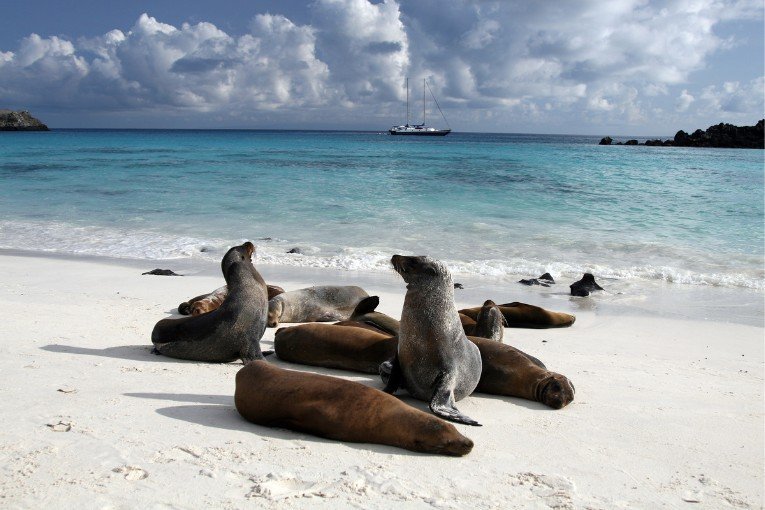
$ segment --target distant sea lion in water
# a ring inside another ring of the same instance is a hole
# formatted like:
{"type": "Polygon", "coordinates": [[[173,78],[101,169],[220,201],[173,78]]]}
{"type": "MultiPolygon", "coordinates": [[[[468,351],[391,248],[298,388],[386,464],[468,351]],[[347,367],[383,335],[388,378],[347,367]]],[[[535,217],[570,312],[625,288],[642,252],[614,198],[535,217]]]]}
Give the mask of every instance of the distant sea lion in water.
{"type": "Polygon", "coordinates": [[[210,313],[178,319],[163,319],[156,324],[152,332],[152,340],[158,353],[176,358],[199,361],[218,362],[227,362],[240,358],[245,361],[263,358],[259,342],[266,328],[267,300],[266,284],[250,260],[256,248],[249,241],[242,245],[231,248],[225,255],[221,263],[221,268],[229,290],[229,295],[220,307],[210,313]]]}
{"type": "Polygon", "coordinates": [[[324,322],[348,319],[358,303],[369,295],[362,288],[355,286],[316,286],[298,290],[282,293],[269,300],[268,307],[268,327],[275,327],[281,322],[293,323],[298,322],[324,322]]]}
{"type": "Polygon", "coordinates": [[[555,282],[552,276],[547,272],[537,278],[519,280],[518,284],[519,283],[530,286],[537,285],[548,287],[555,282]]]}
{"type": "MultiPolygon", "coordinates": [[[[507,323],[507,327],[516,328],[528,328],[537,329],[567,327],[572,325],[575,321],[575,316],[570,314],[559,312],[553,312],[536,306],[518,302],[499,304],[499,308],[507,323]]],[[[459,310],[459,313],[466,315],[475,321],[482,308],[480,306],[471,308],[459,310]]]]}
{"type": "Polygon", "coordinates": [[[586,297],[592,292],[598,290],[605,290],[595,282],[594,276],[590,273],[584,273],[582,278],[578,281],[570,285],[570,292],[572,296],[586,297]]]}
{"type": "MultiPolygon", "coordinates": [[[[228,294],[228,287],[225,285],[209,293],[194,297],[189,300],[178,305],[178,312],[183,315],[198,315],[209,312],[218,308],[225,300],[228,294]]],[[[283,288],[275,285],[267,285],[267,291],[269,300],[279,294],[285,292],[283,288]]]]}
{"type": "Polygon", "coordinates": [[[152,275],[173,276],[183,276],[176,273],[171,270],[167,269],[153,269],[153,270],[146,272],[142,273],[142,275],[152,275]]]}
{"type": "Polygon", "coordinates": [[[419,452],[456,456],[465,455],[471,451],[474,442],[460,434],[454,426],[433,416],[413,408],[392,396],[362,384],[328,376],[282,369],[263,361],[255,361],[248,364],[237,373],[234,399],[237,411],[247,420],[259,425],[271,427],[282,427],[335,440],[389,445],[419,452]]]}
{"type": "Polygon", "coordinates": [[[451,274],[443,263],[426,256],[409,256],[393,255],[391,264],[408,285],[401,317],[397,354],[386,368],[390,370],[385,392],[393,393],[402,385],[416,398],[429,402],[432,411],[443,418],[470,425],[479,425],[476,421],[459,412],[454,403],[471,394],[477,386],[481,372],[481,359],[479,349],[466,338],[454,302],[454,287],[451,274]]]}

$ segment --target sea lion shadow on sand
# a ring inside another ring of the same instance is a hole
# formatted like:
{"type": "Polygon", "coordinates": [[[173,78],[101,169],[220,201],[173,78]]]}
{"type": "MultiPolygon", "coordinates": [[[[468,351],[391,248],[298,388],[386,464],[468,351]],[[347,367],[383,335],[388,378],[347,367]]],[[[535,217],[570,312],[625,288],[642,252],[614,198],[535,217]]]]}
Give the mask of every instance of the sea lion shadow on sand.
{"type": "Polygon", "coordinates": [[[138,361],[146,361],[167,363],[168,361],[173,362],[184,363],[188,361],[177,359],[157,356],[151,352],[153,347],[145,344],[137,345],[128,345],[109,347],[100,349],[74,346],[59,344],[50,344],[39,348],[49,352],[97,356],[138,361]]]}
{"type": "MultiPolygon", "coordinates": [[[[293,431],[285,428],[267,427],[254,424],[247,421],[240,416],[233,404],[233,397],[225,396],[230,404],[205,404],[170,406],[155,409],[156,413],[165,417],[213,428],[237,431],[248,432],[262,438],[296,441],[302,441],[308,443],[335,445],[341,444],[345,447],[361,451],[370,451],[387,455],[416,456],[437,456],[436,454],[420,453],[402,449],[397,447],[370,443],[356,443],[327,439],[306,433],[293,431]]],[[[182,401],[183,395],[168,394],[168,397],[175,397],[182,401]]],[[[188,395],[190,399],[196,396],[188,395]]]]}

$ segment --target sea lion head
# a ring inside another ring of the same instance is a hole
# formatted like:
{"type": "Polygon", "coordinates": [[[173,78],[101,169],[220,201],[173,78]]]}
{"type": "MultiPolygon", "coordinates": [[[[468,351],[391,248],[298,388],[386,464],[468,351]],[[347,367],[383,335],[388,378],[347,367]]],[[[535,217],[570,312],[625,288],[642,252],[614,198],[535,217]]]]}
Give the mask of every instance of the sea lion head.
{"type": "Polygon", "coordinates": [[[391,259],[391,263],[394,269],[403,279],[407,284],[414,284],[424,281],[429,281],[435,278],[437,279],[451,282],[451,275],[446,265],[439,261],[428,256],[410,256],[394,255],[391,259]]]}
{"type": "Polygon", "coordinates": [[[234,263],[246,261],[251,262],[253,254],[255,253],[255,247],[251,242],[247,241],[244,244],[230,248],[224,256],[221,263],[221,268],[224,275],[225,275],[228,268],[234,263]]]}
{"type": "Polygon", "coordinates": [[[268,301],[267,327],[275,327],[278,325],[284,310],[284,303],[282,299],[278,299],[277,300],[278,296],[268,301]]]}
{"type": "Polygon", "coordinates": [[[564,407],[574,400],[575,389],[570,380],[561,374],[554,373],[540,382],[537,390],[540,402],[554,409],[560,409],[564,407]]]}

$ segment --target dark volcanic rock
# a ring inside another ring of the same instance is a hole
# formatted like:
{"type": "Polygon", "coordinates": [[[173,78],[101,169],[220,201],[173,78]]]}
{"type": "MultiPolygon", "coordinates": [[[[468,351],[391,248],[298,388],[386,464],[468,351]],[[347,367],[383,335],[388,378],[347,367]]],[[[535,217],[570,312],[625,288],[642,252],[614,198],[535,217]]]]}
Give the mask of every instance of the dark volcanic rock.
{"type": "Polygon", "coordinates": [[[146,272],[142,273],[142,275],[152,275],[173,276],[183,276],[173,272],[172,270],[166,269],[153,269],[153,270],[146,272]]]}
{"type": "Polygon", "coordinates": [[[48,127],[37,119],[33,117],[26,111],[16,111],[0,109],[0,131],[49,131],[48,127]]]}
{"type": "Polygon", "coordinates": [[[590,273],[584,273],[582,279],[570,285],[570,289],[571,295],[583,297],[588,296],[592,291],[599,290],[605,290],[595,282],[594,276],[590,273]]]}
{"type": "Polygon", "coordinates": [[[286,253],[291,254],[303,254],[302,250],[299,248],[295,247],[287,251],[286,253]]]}
{"type": "MultiPolygon", "coordinates": [[[[765,148],[765,133],[764,129],[765,118],[753,126],[738,126],[722,123],[709,127],[706,131],[699,129],[690,134],[682,130],[678,131],[673,139],[663,141],[659,139],[647,140],[643,145],[650,146],[706,147],[721,148],[756,148],[761,149],[765,148]]],[[[617,142],[616,145],[640,145],[636,140],[629,140],[625,143],[617,142]]],[[[600,145],[611,145],[612,141],[609,136],[601,140],[600,145]]]]}
{"type": "Polygon", "coordinates": [[[541,281],[545,281],[547,283],[554,284],[555,282],[553,278],[550,274],[551,273],[545,273],[537,278],[541,281]]]}
{"type": "Polygon", "coordinates": [[[464,289],[464,286],[460,283],[456,283],[455,281],[454,285],[454,289],[464,289]]]}

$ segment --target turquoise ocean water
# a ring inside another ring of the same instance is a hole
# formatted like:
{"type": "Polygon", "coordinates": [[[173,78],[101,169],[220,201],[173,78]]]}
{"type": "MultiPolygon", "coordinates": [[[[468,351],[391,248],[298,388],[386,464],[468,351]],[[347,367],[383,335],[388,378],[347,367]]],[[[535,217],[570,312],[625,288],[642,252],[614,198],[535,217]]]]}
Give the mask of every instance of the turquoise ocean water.
{"type": "Polygon", "coordinates": [[[0,133],[0,248],[132,258],[218,260],[227,247],[248,238],[257,244],[259,263],[385,271],[392,253],[428,254],[446,261],[455,273],[511,281],[549,271],[558,279],[574,281],[586,270],[606,279],[763,290],[764,273],[763,201],[763,150],[599,146],[595,137],[454,133],[444,138],[416,139],[357,132],[57,130],[47,133],[0,133]],[[285,253],[296,246],[303,254],[285,253]]]}

